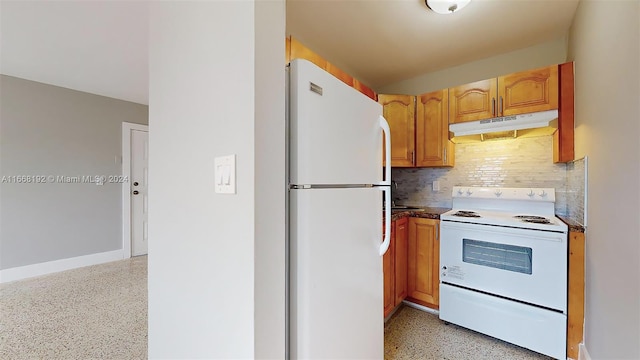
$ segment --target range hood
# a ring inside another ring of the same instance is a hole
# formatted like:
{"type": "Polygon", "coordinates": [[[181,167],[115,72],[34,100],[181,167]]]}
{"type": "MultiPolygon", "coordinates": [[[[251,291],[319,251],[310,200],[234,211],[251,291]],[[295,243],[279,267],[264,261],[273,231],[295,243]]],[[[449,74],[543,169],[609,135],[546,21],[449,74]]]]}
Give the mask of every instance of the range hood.
{"type": "Polygon", "coordinates": [[[543,133],[552,134],[557,128],[558,110],[549,110],[540,112],[500,117],[477,121],[458,123],[449,125],[449,130],[455,138],[472,135],[480,135],[499,132],[504,133],[509,132],[515,134],[520,130],[538,129],[542,127],[543,133]]]}

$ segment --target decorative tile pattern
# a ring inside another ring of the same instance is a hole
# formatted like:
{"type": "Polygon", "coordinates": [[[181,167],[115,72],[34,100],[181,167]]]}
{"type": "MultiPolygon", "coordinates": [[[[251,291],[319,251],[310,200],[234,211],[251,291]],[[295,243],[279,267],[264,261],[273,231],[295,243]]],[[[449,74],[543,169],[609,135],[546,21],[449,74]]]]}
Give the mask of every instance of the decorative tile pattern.
{"type": "Polygon", "coordinates": [[[451,207],[452,199],[451,195],[453,186],[514,187],[539,187],[556,188],[556,212],[564,216],[567,211],[567,173],[566,164],[553,164],[552,136],[535,137],[489,141],[456,145],[456,163],[454,168],[421,168],[413,169],[393,168],[392,179],[397,182],[398,187],[393,194],[396,203],[416,206],[451,207]],[[432,191],[433,181],[440,181],[440,191],[432,191]]]}
{"type": "Polygon", "coordinates": [[[567,185],[566,189],[567,201],[567,217],[571,220],[583,226],[586,226],[585,217],[586,182],[587,176],[587,158],[583,158],[569,163],[567,163],[567,185]]]}

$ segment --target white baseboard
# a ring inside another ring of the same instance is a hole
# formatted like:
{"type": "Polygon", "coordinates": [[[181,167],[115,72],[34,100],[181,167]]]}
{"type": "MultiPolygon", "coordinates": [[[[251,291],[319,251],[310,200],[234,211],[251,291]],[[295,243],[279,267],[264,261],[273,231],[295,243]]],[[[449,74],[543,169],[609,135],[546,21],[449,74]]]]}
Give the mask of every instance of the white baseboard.
{"type": "Polygon", "coordinates": [[[588,352],[584,343],[580,343],[579,346],[579,352],[578,359],[581,360],[591,360],[591,358],[588,352]]]}
{"type": "Polygon", "coordinates": [[[439,315],[439,311],[425,306],[421,305],[405,300],[403,300],[403,303],[408,306],[416,309],[420,310],[437,315],[439,315]]]}
{"type": "Polygon", "coordinates": [[[0,270],[0,283],[4,283],[53,273],[77,268],[109,262],[123,259],[123,249],[87,255],[77,257],[58,260],[0,270]]]}

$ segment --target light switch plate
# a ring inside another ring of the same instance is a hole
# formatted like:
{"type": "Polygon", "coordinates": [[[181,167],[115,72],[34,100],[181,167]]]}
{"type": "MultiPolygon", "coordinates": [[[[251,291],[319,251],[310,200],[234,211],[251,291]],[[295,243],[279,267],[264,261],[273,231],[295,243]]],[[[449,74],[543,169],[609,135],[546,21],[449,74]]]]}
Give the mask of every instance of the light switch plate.
{"type": "Polygon", "coordinates": [[[440,185],[439,181],[433,181],[432,186],[432,190],[435,192],[440,191],[440,185]]]}
{"type": "Polygon", "coordinates": [[[236,194],[236,162],[235,155],[230,155],[226,156],[215,157],[214,164],[215,175],[214,180],[216,193],[229,194],[236,194]]]}

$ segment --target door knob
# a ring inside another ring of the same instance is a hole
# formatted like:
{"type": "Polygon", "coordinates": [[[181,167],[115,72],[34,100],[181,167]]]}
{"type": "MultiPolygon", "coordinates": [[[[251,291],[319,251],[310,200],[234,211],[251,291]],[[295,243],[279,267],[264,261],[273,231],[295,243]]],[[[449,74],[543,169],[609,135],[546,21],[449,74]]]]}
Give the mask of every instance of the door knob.
{"type": "Polygon", "coordinates": [[[139,194],[139,191],[135,190],[133,191],[133,195],[135,195],[139,194]]]}
{"type": "Polygon", "coordinates": [[[133,186],[137,186],[140,184],[138,182],[134,182],[133,185],[133,186]]]}

